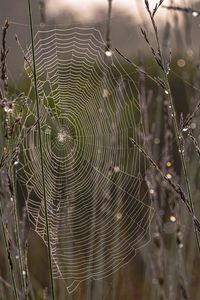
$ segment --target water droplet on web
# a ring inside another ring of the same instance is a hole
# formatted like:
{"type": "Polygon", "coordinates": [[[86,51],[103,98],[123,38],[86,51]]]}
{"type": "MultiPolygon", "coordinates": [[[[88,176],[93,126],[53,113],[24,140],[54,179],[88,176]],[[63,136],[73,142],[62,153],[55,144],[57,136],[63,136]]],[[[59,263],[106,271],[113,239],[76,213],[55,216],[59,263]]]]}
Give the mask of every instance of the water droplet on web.
{"type": "Polygon", "coordinates": [[[172,167],[172,162],[171,161],[167,161],[166,164],[167,169],[168,168],[172,167]]]}
{"type": "Polygon", "coordinates": [[[154,189],[151,188],[149,191],[150,194],[153,195],[154,195],[155,192],[154,189]]]}
{"type": "Polygon", "coordinates": [[[18,159],[14,161],[14,165],[18,165],[19,163],[19,159],[18,159]]]}
{"type": "Polygon", "coordinates": [[[184,243],[179,243],[178,246],[181,250],[182,249],[184,245],[182,244],[184,243]]]}
{"type": "Polygon", "coordinates": [[[188,127],[185,127],[185,129],[184,127],[182,131],[184,132],[188,131],[188,127]]]}
{"type": "Polygon", "coordinates": [[[154,141],[154,143],[158,145],[159,143],[160,145],[160,139],[159,138],[155,138],[154,141]]]}
{"type": "Polygon", "coordinates": [[[165,94],[168,95],[169,95],[169,93],[166,89],[165,91],[165,94]]]}
{"type": "Polygon", "coordinates": [[[166,73],[168,76],[169,74],[171,69],[169,67],[166,73]]]}
{"type": "Polygon", "coordinates": [[[122,217],[122,213],[120,212],[119,211],[116,215],[116,220],[120,220],[122,217]]]}
{"type": "Polygon", "coordinates": [[[114,172],[117,173],[121,170],[120,169],[119,166],[115,166],[114,168],[114,172]]]}
{"type": "Polygon", "coordinates": [[[184,153],[184,149],[179,149],[179,153],[184,153]]]}
{"type": "Polygon", "coordinates": [[[173,215],[170,216],[170,221],[174,223],[175,221],[176,223],[176,217],[173,215]]]}
{"type": "Polygon", "coordinates": [[[111,57],[112,56],[112,52],[110,50],[106,50],[105,54],[106,54],[107,57],[111,57]]]}
{"type": "Polygon", "coordinates": [[[193,10],[192,15],[194,17],[196,17],[200,14],[198,12],[194,11],[193,10]]]}
{"type": "Polygon", "coordinates": [[[103,98],[106,98],[109,94],[108,90],[107,89],[103,89],[103,98]]]}
{"type": "Polygon", "coordinates": [[[167,173],[166,176],[169,180],[170,179],[172,178],[172,175],[169,173],[167,173]]]}

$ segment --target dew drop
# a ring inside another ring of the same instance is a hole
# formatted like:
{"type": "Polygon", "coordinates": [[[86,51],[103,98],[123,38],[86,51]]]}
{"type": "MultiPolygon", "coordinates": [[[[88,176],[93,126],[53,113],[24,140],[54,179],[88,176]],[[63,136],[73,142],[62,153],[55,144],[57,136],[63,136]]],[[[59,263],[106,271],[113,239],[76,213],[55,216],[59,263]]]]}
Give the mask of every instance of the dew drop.
{"type": "Polygon", "coordinates": [[[168,95],[169,95],[169,93],[166,89],[165,91],[165,94],[168,95]]]}
{"type": "Polygon", "coordinates": [[[176,217],[173,215],[170,216],[170,221],[174,223],[175,221],[176,223],[176,217]]]}
{"type": "Polygon", "coordinates": [[[19,159],[15,160],[13,164],[16,165],[20,164],[19,163],[19,160],[17,160],[19,159]]]}
{"type": "Polygon", "coordinates": [[[178,246],[181,250],[183,247],[183,243],[179,243],[178,246]]]}
{"type": "Polygon", "coordinates": [[[194,17],[196,17],[200,14],[198,12],[194,11],[193,10],[192,15],[194,17]]]}
{"type": "Polygon", "coordinates": [[[105,54],[106,54],[107,57],[111,57],[112,56],[112,52],[110,50],[106,50],[105,54]]]}
{"type": "Polygon", "coordinates": [[[154,142],[156,145],[160,144],[160,139],[159,138],[155,138],[154,141],[154,142]]]}
{"type": "Polygon", "coordinates": [[[121,170],[120,169],[119,166],[115,166],[114,168],[114,172],[117,173],[121,170]]]}
{"type": "Polygon", "coordinates": [[[120,220],[122,217],[122,213],[120,212],[119,211],[116,215],[116,220],[120,220]]]}
{"type": "Polygon", "coordinates": [[[106,98],[109,94],[108,90],[107,89],[103,89],[103,98],[106,98]]]}
{"type": "Polygon", "coordinates": [[[166,164],[167,169],[168,168],[172,167],[172,162],[171,161],[167,161],[166,164]]]}
{"type": "Polygon", "coordinates": [[[171,70],[169,67],[166,73],[168,76],[171,70]]]}
{"type": "Polygon", "coordinates": [[[170,179],[172,178],[172,175],[169,173],[167,173],[166,176],[169,180],[170,179]]]}
{"type": "Polygon", "coordinates": [[[149,191],[150,194],[153,195],[154,195],[155,192],[154,189],[151,188],[149,191]]]}
{"type": "Polygon", "coordinates": [[[184,153],[184,149],[179,149],[179,153],[184,153]]]}

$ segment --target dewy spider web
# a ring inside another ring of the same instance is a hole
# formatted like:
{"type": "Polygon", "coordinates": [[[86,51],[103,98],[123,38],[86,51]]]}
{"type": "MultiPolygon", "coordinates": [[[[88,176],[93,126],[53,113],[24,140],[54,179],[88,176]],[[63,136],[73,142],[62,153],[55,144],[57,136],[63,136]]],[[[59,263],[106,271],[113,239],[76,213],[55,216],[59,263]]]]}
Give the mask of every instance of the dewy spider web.
{"type": "MultiPolygon", "coordinates": [[[[145,162],[138,150],[129,142],[129,136],[133,137],[139,144],[142,130],[139,104],[136,100],[137,91],[134,82],[121,65],[114,53],[105,53],[105,44],[99,31],[91,28],[83,29],[77,27],[70,29],[55,29],[47,31],[39,31],[36,35],[34,40],[40,105],[40,116],[46,192],[50,232],[50,237],[54,277],[65,279],[69,292],[74,291],[81,281],[92,278],[96,280],[108,276],[130,261],[134,256],[137,249],[146,244],[149,239],[149,226],[152,210],[149,204],[145,185],[142,179],[141,169],[145,169],[145,162]]],[[[19,157],[18,176],[21,183],[25,185],[27,193],[27,205],[29,217],[36,231],[47,243],[45,219],[41,165],[35,99],[27,109],[24,118],[25,136],[19,157]]],[[[30,99],[34,95],[31,48],[29,48],[26,56],[25,69],[30,79],[30,99]]]]}

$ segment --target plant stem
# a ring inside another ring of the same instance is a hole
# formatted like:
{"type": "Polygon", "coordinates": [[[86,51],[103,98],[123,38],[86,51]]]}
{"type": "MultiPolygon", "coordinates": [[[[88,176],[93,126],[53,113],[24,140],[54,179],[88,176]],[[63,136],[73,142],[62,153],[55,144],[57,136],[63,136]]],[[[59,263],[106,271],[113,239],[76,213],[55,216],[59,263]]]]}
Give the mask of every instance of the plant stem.
{"type": "MultiPolygon", "coordinates": [[[[181,160],[181,162],[183,169],[184,177],[185,179],[187,192],[192,214],[195,215],[195,212],[193,203],[191,190],[189,180],[186,163],[185,160],[184,153],[182,147],[180,138],[178,125],[176,117],[176,113],[170,87],[169,81],[166,73],[165,76],[165,81],[167,85],[169,96],[169,102],[171,106],[171,109],[173,117],[172,116],[176,140],[177,142],[181,160]]],[[[197,226],[194,226],[196,239],[199,252],[200,254],[200,241],[198,231],[196,227],[197,226]]]]}
{"type": "MultiPolygon", "coordinates": [[[[16,187],[15,180],[15,174],[14,167],[15,166],[11,167],[11,179],[12,189],[11,191],[13,199],[14,213],[14,222],[16,238],[18,250],[19,258],[19,267],[21,278],[21,283],[23,288],[24,294],[25,295],[26,295],[26,290],[26,286],[24,272],[24,267],[22,251],[21,242],[19,225],[19,221],[17,205],[16,187]]],[[[25,296],[25,300],[26,299],[28,298],[25,296]]]]}
{"type": "MultiPolygon", "coordinates": [[[[3,220],[3,215],[1,201],[0,202],[0,216],[2,228],[3,233],[3,237],[7,253],[9,256],[9,250],[8,239],[7,239],[5,226],[3,220]]],[[[16,284],[16,283],[15,279],[12,265],[8,257],[8,262],[11,276],[14,292],[14,293],[16,300],[20,299],[18,297],[17,289],[16,284]]]]}
{"type": "MultiPolygon", "coordinates": [[[[159,38],[158,30],[154,19],[154,14],[150,11],[149,6],[148,0],[145,0],[146,8],[150,17],[153,28],[155,35],[157,46],[157,51],[160,59],[160,63],[157,64],[161,67],[161,69],[163,74],[166,87],[168,95],[169,103],[171,107],[172,119],[175,135],[176,140],[179,152],[185,180],[186,184],[186,188],[189,200],[191,211],[194,217],[195,215],[194,207],[193,203],[192,196],[189,179],[186,164],[180,137],[178,123],[177,123],[175,106],[174,103],[172,95],[169,81],[168,76],[168,70],[166,70],[166,68],[162,50],[161,49],[159,38]]],[[[200,242],[197,228],[194,223],[195,234],[198,248],[200,254],[200,242]]],[[[156,53],[155,50],[154,53],[156,53]]]]}
{"type": "Polygon", "coordinates": [[[39,102],[39,98],[37,86],[37,76],[36,69],[35,54],[34,43],[33,28],[32,15],[31,4],[31,0],[28,0],[28,4],[29,20],[30,24],[31,42],[32,49],[33,69],[34,84],[35,92],[36,104],[38,123],[39,144],[40,153],[41,165],[42,180],[43,190],[44,203],[45,217],[46,230],[47,240],[48,255],[49,269],[50,276],[51,294],[53,300],[55,299],[54,283],[53,276],[52,260],[51,255],[51,250],[50,233],[49,226],[48,211],[46,195],[45,179],[44,168],[43,156],[42,147],[42,143],[41,128],[40,119],[39,102]]]}

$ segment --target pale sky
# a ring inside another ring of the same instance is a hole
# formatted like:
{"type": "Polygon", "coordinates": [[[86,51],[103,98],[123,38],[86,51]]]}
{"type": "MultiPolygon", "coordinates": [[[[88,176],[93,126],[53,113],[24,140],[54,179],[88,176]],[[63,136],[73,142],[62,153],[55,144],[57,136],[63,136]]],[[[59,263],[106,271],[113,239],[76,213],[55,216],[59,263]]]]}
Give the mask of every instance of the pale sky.
{"type": "MultiPolygon", "coordinates": [[[[83,20],[91,19],[93,15],[94,17],[95,9],[98,7],[102,8],[106,8],[108,4],[107,0],[48,0],[47,8],[50,15],[56,15],[63,11],[63,10],[67,10],[73,12],[78,19],[83,20]],[[57,2],[55,6],[55,1],[57,2]]],[[[144,6],[144,0],[113,0],[113,8],[123,10],[130,14],[134,15],[138,15],[139,7],[144,6]]],[[[168,5],[172,2],[174,5],[183,4],[187,5],[188,1],[192,4],[194,0],[165,0],[164,4],[168,5]]],[[[152,9],[155,5],[160,0],[148,0],[152,9]]],[[[160,9],[159,15],[162,16],[167,14],[166,10],[160,9]]]]}

